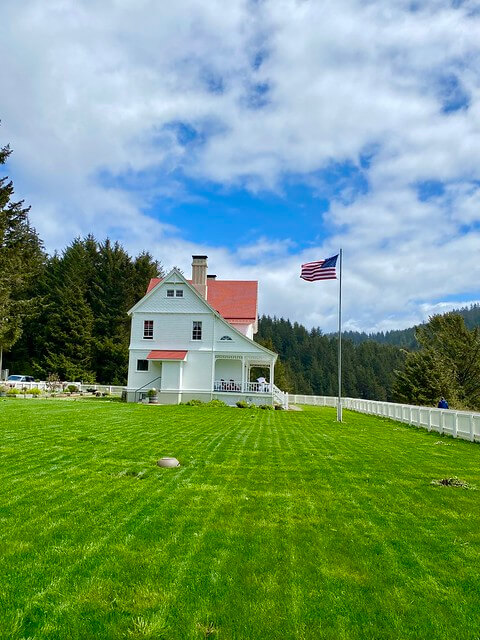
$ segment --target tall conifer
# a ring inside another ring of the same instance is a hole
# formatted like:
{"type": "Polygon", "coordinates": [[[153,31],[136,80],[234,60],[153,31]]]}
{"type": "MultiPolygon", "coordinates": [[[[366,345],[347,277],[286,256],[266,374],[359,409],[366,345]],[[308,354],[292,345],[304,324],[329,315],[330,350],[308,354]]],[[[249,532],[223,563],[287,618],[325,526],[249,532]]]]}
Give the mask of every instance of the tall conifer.
{"type": "MultiPolygon", "coordinates": [[[[24,321],[34,310],[36,301],[32,286],[42,267],[44,256],[42,245],[36,232],[31,226],[28,217],[30,207],[25,207],[23,201],[13,201],[14,190],[13,183],[5,177],[0,179],[0,372],[2,368],[3,352],[11,349],[21,336],[24,321]]],[[[0,148],[0,165],[4,165],[11,153],[10,147],[0,148]]]]}

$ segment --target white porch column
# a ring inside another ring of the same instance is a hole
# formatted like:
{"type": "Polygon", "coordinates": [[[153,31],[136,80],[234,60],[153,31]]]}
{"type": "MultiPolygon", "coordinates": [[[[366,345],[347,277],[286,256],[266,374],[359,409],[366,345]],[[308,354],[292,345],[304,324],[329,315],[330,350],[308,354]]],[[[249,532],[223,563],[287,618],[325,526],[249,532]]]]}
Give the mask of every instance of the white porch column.
{"type": "Polygon", "coordinates": [[[272,392],[273,392],[274,376],[274,365],[271,361],[270,365],[269,370],[270,368],[270,383],[272,392]]]}
{"type": "Polygon", "coordinates": [[[246,356],[242,355],[242,372],[241,385],[241,389],[242,393],[245,393],[245,357],[246,356]]]}

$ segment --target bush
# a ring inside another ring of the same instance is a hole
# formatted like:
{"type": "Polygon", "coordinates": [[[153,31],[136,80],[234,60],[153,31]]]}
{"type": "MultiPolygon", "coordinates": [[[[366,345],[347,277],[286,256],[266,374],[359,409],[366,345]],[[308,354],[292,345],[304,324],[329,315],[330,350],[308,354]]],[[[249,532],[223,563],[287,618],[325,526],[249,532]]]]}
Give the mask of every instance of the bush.
{"type": "Polygon", "coordinates": [[[205,402],[205,406],[210,407],[227,407],[228,405],[224,402],[220,400],[216,399],[213,399],[206,403],[205,402]]]}
{"type": "Polygon", "coordinates": [[[16,397],[20,392],[21,391],[16,388],[9,388],[7,392],[7,396],[14,397],[16,397]]]}
{"type": "Polygon", "coordinates": [[[245,401],[238,401],[237,400],[236,405],[238,408],[246,408],[255,409],[257,408],[255,404],[250,404],[245,401]]]}
{"type": "Polygon", "coordinates": [[[272,410],[274,409],[273,405],[267,404],[262,404],[264,405],[259,405],[259,409],[268,410],[272,410]]]}
{"type": "Polygon", "coordinates": [[[185,403],[185,406],[200,406],[204,404],[201,400],[197,399],[191,399],[185,403]]]}
{"type": "Polygon", "coordinates": [[[35,387],[30,389],[29,393],[34,396],[39,396],[41,394],[41,390],[39,388],[35,387]]]}
{"type": "MultiPolygon", "coordinates": [[[[147,395],[148,398],[153,398],[157,396],[157,390],[152,388],[153,389],[149,389],[146,395],[147,395]]],[[[102,395],[106,395],[105,393],[102,395]]]]}
{"type": "Polygon", "coordinates": [[[54,393],[63,387],[62,386],[62,385],[59,377],[57,373],[53,372],[48,375],[46,379],[46,387],[50,392],[54,393]]]}
{"type": "Polygon", "coordinates": [[[79,391],[77,386],[72,384],[73,385],[68,385],[66,390],[71,394],[79,391]]]}

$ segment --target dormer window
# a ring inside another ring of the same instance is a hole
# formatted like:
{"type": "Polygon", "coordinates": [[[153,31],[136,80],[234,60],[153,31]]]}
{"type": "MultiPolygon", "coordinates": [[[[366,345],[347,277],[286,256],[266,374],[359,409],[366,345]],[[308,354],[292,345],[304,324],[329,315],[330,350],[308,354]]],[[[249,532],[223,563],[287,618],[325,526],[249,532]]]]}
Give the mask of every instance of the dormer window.
{"type": "Polygon", "coordinates": [[[178,289],[176,290],[175,291],[175,297],[178,298],[182,298],[183,296],[183,289],[178,289]]]}
{"type": "Polygon", "coordinates": [[[166,297],[169,298],[183,298],[184,294],[184,293],[183,289],[167,289],[166,292],[166,297]]]}
{"type": "Polygon", "coordinates": [[[145,320],[144,323],[143,339],[153,339],[153,320],[145,320]]]}
{"type": "Polygon", "coordinates": [[[225,335],[220,338],[221,341],[232,341],[232,338],[230,336],[226,335],[225,335]]]}
{"type": "Polygon", "coordinates": [[[166,292],[166,296],[169,298],[173,298],[175,294],[175,291],[172,289],[167,289],[166,292]]]}

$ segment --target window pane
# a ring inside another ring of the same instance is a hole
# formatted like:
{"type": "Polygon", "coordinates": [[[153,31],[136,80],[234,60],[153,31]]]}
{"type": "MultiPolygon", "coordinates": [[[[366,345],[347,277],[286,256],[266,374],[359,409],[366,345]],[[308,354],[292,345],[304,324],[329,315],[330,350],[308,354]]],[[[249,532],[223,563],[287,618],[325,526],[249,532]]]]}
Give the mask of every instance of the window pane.
{"type": "Polygon", "coordinates": [[[145,320],[144,323],[144,332],[143,337],[146,339],[153,339],[153,321],[151,320],[145,320]]]}
{"type": "Polygon", "coordinates": [[[183,297],[183,290],[176,290],[175,295],[176,293],[176,297],[183,297]]]}
{"type": "Polygon", "coordinates": [[[192,338],[192,340],[201,340],[202,338],[202,322],[200,321],[193,321],[192,338]]]}
{"type": "Polygon", "coordinates": [[[148,371],[149,367],[149,363],[148,360],[144,359],[138,359],[137,362],[137,371],[148,371]]]}
{"type": "Polygon", "coordinates": [[[167,297],[174,297],[174,290],[172,289],[168,289],[166,293],[167,297]]]}

